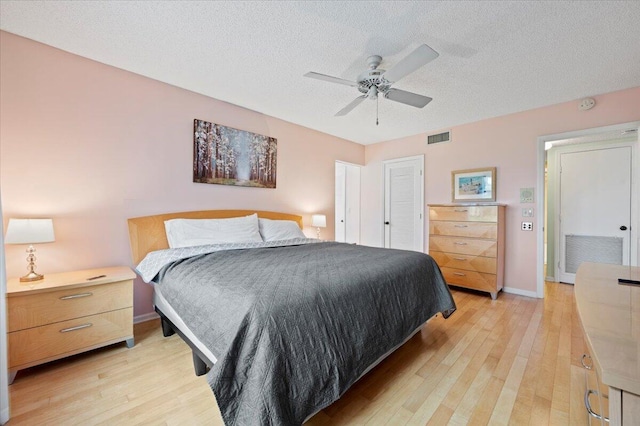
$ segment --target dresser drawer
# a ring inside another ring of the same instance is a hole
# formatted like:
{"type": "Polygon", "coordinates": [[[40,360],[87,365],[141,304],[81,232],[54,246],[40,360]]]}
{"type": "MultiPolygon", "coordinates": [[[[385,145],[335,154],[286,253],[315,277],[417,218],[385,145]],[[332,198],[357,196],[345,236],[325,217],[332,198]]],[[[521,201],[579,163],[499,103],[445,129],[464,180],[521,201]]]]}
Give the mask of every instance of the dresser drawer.
{"type": "Polygon", "coordinates": [[[440,268],[447,283],[453,285],[457,285],[468,288],[491,292],[496,292],[496,275],[445,267],[440,268]]]}
{"type": "Polygon", "coordinates": [[[495,274],[496,272],[497,259],[492,257],[470,256],[471,255],[453,254],[435,251],[434,251],[429,253],[440,267],[446,267],[486,273],[495,274]]]}
{"type": "Polygon", "coordinates": [[[429,213],[430,221],[467,221],[490,222],[497,222],[498,218],[498,206],[430,206],[429,213]]]}
{"type": "Polygon", "coordinates": [[[490,257],[497,257],[497,241],[495,240],[474,239],[470,238],[453,237],[430,235],[429,240],[429,252],[436,251],[451,253],[490,257]]]}
{"type": "Polygon", "coordinates": [[[464,222],[442,221],[430,221],[429,227],[431,235],[457,236],[493,239],[497,239],[497,223],[485,222],[464,222]]]}
{"type": "Polygon", "coordinates": [[[24,330],[8,333],[9,363],[9,369],[15,369],[30,364],[35,364],[59,357],[64,354],[70,355],[89,349],[124,340],[133,337],[133,328],[132,323],[133,307],[123,309],[24,330]]]}
{"type": "Polygon", "coordinates": [[[65,289],[56,291],[11,297],[7,298],[8,308],[8,331],[11,332],[76,318],[133,306],[132,279],[108,284],[65,289]]]}

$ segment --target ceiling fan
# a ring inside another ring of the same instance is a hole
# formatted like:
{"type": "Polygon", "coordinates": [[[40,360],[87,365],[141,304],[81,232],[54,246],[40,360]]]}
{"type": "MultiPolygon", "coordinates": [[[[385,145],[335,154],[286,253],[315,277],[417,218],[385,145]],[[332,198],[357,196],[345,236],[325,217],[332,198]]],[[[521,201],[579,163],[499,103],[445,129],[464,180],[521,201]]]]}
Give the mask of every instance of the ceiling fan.
{"type": "Polygon", "coordinates": [[[370,56],[367,60],[369,69],[360,74],[355,82],[323,74],[308,71],[304,76],[334,83],[356,87],[362,94],[334,115],[341,116],[346,115],[366,99],[377,100],[380,93],[387,99],[415,107],[422,108],[430,102],[432,98],[403,90],[392,88],[392,85],[436,58],[440,55],[427,45],[423,44],[399,62],[389,70],[378,69],[383,57],[376,55],[370,56]]]}

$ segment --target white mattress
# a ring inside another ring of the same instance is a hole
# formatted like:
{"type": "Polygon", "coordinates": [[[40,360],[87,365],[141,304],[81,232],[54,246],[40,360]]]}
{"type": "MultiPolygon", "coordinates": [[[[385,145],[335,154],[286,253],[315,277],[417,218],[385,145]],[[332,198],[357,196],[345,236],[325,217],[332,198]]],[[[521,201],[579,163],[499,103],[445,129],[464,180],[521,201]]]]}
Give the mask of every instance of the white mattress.
{"type": "Polygon", "coordinates": [[[194,344],[200,351],[204,355],[214,364],[217,362],[217,358],[213,354],[192,332],[186,325],[179,315],[175,311],[162,295],[158,286],[154,286],[154,293],[153,302],[156,307],[194,344]]]}

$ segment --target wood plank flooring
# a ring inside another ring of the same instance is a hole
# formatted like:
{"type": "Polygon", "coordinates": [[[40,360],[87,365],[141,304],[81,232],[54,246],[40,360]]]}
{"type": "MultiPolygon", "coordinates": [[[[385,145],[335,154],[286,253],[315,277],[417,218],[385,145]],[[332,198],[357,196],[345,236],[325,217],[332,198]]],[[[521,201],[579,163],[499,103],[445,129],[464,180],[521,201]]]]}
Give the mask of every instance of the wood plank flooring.
{"type": "MultiPolygon", "coordinates": [[[[572,285],[546,283],[546,299],[540,300],[501,293],[495,302],[483,294],[452,290],[459,310],[448,319],[436,316],[413,338],[359,381],[339,400],[310,419],[307,425],[529,425],[587,424],[587,419],[578,389],[583,385],[584,374],[579,362],[583,349],[583,339],[576,311],[572,285]]],[[[190,349],[176,336],[162,338],[159,320],[135,325],[136,346],[130,350],[121,344],[21,371],[10,389],[12,418],[7,425],[76,424],[223,425],[214,397],[204,378],[193,375],[190,349]]]]}

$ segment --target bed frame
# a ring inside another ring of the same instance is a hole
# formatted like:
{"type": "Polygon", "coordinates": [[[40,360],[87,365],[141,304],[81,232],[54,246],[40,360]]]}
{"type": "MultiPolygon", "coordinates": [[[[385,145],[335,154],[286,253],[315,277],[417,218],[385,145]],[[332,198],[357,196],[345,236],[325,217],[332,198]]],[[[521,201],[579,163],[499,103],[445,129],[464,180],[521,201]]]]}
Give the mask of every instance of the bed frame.
{"type": "MultiPolygon", "coordinates": [[[[246,216],[257,213],[259,218],[278,220],[288,220],[295,221],[301,228],[303,227],[302,216],[292,214],[276,212],[247,210],[207,210],[162,214],[128,219],[129,235],[133,261],[137,265],[149,252],[169,248],[166,236],[164,222],[171,219],[181,218],[188,219],[220,219],[246,216]]],[[[195,373],[198,376],[206,374],[213,365],[213,361],[208,359],[188,337],[176,326],[167,317],[161,310],[155,307],[155,311],[160,314],[163,336],[168,337],[176,333],[191,347],[195,373]]]]}

